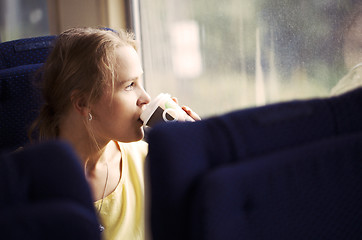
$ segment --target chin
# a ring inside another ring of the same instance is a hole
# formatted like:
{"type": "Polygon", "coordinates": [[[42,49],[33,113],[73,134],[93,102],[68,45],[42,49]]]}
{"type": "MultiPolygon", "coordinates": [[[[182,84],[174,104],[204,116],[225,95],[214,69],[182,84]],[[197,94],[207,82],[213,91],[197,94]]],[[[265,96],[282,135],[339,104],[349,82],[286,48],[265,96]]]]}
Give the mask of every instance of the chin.
{"type": "Polygon", "coordinates": [[[142,140],[144,137],[144,131],[142,127],[141,129],[137,129],[137,131],[133,133],[133,134],[121,139],[120,142],[136,142],[142,140]]]}

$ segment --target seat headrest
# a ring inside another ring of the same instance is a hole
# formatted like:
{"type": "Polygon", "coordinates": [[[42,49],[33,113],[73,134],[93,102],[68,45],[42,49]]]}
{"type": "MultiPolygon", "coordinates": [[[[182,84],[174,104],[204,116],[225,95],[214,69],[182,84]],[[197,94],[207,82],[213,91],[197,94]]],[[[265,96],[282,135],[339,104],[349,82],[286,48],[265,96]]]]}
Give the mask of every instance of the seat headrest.
{"type": "Polygon", "coordinates": [[[41,37],[27,38],[0,43],[0,69],[3,69],[15,67],[23,65],[33,64],[40,63],[44,63],[48,55],[56,36],[45,36],[41,37]]]}

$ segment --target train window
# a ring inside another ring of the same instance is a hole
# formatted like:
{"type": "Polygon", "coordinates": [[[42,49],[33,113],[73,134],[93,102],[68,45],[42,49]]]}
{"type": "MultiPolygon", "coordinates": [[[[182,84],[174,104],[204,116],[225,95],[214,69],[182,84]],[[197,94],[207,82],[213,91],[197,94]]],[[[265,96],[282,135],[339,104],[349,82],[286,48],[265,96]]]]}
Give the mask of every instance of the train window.
{"type": "Polygon", "coordinates": [[[233,110],[288,100],[329,96],[331,89],[345,73],[343,46],[344,25],[352,8],[353,0],[323,0],[319,1],[309,0],[302,1],[294,0],[196,0],[143,0],[139,2],[143,60],[145,72],[145,86],[152,97],[161,92],[168,92],[177,97],[181,103],[191,106],[194,110],[204,117],[223,113],[233,110]]]}
{"type": "Polygon", "coordinates": [[[0,41],[6,41],[29,37],[40,36],[45,35],[49,35],[48,17],[47,10],[47,0],[0,0],[0,41]]]}

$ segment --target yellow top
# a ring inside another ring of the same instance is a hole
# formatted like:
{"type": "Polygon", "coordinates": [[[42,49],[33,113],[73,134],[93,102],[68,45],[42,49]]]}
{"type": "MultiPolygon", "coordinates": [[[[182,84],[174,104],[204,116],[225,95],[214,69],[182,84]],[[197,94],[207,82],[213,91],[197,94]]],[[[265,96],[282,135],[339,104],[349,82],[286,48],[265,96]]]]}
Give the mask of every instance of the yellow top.
{"type": "MultiPolygon", "coordinates": [[[[131,240],[141,240],[145,239],[145,229],[144,216],[145,212],[144,199],[144,164],[148,149],[148,145],[143,141],[128,143],[118,143],[122,154],[122,175],[117,187],[113,192],[104,198],[101,210],[99,214],[100,220],[104,228],[102,235],[103,239],[108,240],[120,240],[124,239],[131,240]]],[[[95,201],[96,210],[100,209],[100,207],[102,200],[95,201]]]]}

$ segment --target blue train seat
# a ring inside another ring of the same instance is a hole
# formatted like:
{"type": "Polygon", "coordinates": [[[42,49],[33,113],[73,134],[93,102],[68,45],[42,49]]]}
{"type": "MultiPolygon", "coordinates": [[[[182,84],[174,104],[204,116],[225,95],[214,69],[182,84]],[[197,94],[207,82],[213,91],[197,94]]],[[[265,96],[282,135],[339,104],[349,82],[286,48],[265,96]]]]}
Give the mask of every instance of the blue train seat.
{"type": "Polygon", "coordinates": [[[1,205],[0,224],[1,238],[8,239],[78,239],[97,240],[101,239],[97,217],[94,208],[91,193],[79,160],[69,145],[61,141],[57,141],[28,145],[28,129],[38,114],[40,107],[43,102],[38,86],[41,74],[41,68],[51,50],[55,36],[46,36],[5,42],[0,44],[0,153],[0,201],[1,205]],[[20,147],[24,147],[20,150],[16,150],[20,147]]]}
{"type": "Polygon", "coordinates": [[[227,239],[231,240],[246,239],[276,239],[280,240],[329,239],[333,240],[346,239],[360,239],[362,235],[362,229],[359,223],[362,218],[362,133],[332,138],[250,159],[247,161],[220,167],[205,173],[195,187],[190,208],[189,224],[190,234],[188,239],[207,240],[227,239]]]}
{"type": "Polygon", "coordinates": [[[46,36],[44,37],[30,38],[5,42],[0,44],[0,150],[5,151],[12,151],[19,147],[28,143],[28,128],[35,119],[42,103],[42,99],[37,84],[40,74],[40,70],[52,46],[52,42],[56,36],[46,36]]]}
{"type": "MultiPolygon", "coordinates": [[[[196,239],[195,236],[206,239],[202,232],[209,232],[204,228],[216,228],[217,219],[201,219],[205,224],[200,224],[193,222],[195,209],[191,210],[192,206],[198,201],[197,196],[198,192],[202,193],[203,187],[197,186],[209,175],[221,168],[227,167],[232,168],[253,162],[257,159],[273,159],[272,154],[297,148],[310,144],[316,144],[321,141],[360,133],[362,129],[362,89],[358,89],[337,97],[294,101],[236,111],[220,116],[193,123],[174,123],[160,124],[151,130],[148,137],[149,144],[148,171],[150,182],[151,197],[150,202],[150,215],[151,229],[154,239],[196,239]],[[210,221],[213,225],[206,224],[210,221]]],[[[243,195],[237,196],[232,194],[244,194],[237,189],[240,183],[235,180],[235,187],[225,188],[218,197],[225,197],[225,201],[219,203],[228,204],[229,199],[234,207],[237,203],[231,202],[234,197],[239,199],[243,195]],[[227,196],[229,190],[231,194],[227,196]]],[[[349,203],[355,207],[361,209],[362,205],[354,201],[350,195],[343,200],[345,205],[349,203]]],[[[361,163],[361,156],[354,150],[352,157],[349,157],[349,148],[344,149],[347,158],[352,161],[353,157],[361,163]]],[[[362,184],[360,178],[356,178],[354,183],[352,180],[346,183],[355,185],[361,193],[362,184]]],[[[239,215],[244,203],[240,202],[238,210],[230,218],[236,219],[239,215]]],[[[285,201],[286,206],[290,206],[294,203],[290,199],[285,201]]],[[[341,162],[332,162],[335,171],[341,162]]],[[[326,187],[331,187],[324,182],[315,182],[326,187]]],[[[342,177],[346,177],[347,171],[340,173],[342,177]]],[[[258,160],[259,165],[269,160],[258,160]]],[[[208,208],[201,203],[197,208],[208,208]]],[[[297,160],[291,159],[292,163],[298,165],[297,160]]],[[[356,195],[357,199],[361,202],[361,195],[356,195]]],[[[219,226],[226,226],[221,223],[224,219],[220,219],[219,226]]],[[[283,187],[267,185],[263,188],[272,187],[283,187]]],[[[314,197],[320,199],[324,195],[319,195],[314,197]]],[[[344,219],[350,223],[354,219],[344,219]]],[[[319,218],[319,224],[321,219],[328,220],[327,218],[319,218]]],[[[256,203],[251,201],[251,207],[256,203]]],[[[312,216],[305,216],[306,220],[312,216]]],[[[221,238],[225,239],[238,239],[236,238],[221,238]]],[[[287,171],[279,174],[288,174],[287,171]]],[[[319,176],[314,176],[316,181],[319,176]]],[[[332,155],[328,153],[327,158],[332,155]]],[[[342,185],[340,191],[343,192],[342,185]]],[[[263,197],[268,198],[267,194],[263,197]]]]}
{"type": "Polygon", "coordinates": [[[53,141],[26,147],[19,151],[0,155],[0,223],[1,239],[23,240],[74,239],[101,240],[99,226],[93,203],[90,189],[84,176],[84,172],[79,159],[68,144],[60,141],[53,141]]]}

